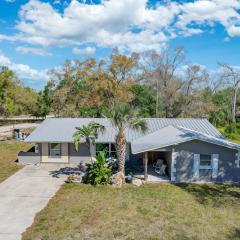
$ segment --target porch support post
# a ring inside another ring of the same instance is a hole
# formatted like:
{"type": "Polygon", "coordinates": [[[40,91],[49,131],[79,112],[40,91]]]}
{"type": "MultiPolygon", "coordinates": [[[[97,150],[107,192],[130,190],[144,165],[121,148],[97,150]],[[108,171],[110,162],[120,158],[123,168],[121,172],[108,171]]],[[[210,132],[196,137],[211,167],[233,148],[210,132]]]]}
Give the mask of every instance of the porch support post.
{"type": "Polygon", "coordinates": [[[148,177],[148,152],[144,152],[144,180],[147,181],[148,177]]]}
{"type": "Polygon", "coordinates": [[[177,151],[176,153],[174,147],[172,150],[172,154],[171,169],[171,181],[174,182],[176,181],[176,165],[177,151]]]}

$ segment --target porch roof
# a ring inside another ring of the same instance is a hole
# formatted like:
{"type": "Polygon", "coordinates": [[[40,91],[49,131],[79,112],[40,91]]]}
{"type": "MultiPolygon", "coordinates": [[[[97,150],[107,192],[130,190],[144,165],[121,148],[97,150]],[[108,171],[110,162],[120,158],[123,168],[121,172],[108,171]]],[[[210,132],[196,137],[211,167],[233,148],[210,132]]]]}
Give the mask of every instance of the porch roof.
{"type": "Polygon", "coordinates": [[[175,145],[193,140],[198,140],[229,148],[238,150],[240,149],[240,145],[228,141],[220,138],[218,138],[205,134],[192,130],[186,128],[174,126],[169,125],[159,130],[139,138],[132,141],[131,145],[132,153],[135,154],[154,150],[170,146],[175,145]]]}

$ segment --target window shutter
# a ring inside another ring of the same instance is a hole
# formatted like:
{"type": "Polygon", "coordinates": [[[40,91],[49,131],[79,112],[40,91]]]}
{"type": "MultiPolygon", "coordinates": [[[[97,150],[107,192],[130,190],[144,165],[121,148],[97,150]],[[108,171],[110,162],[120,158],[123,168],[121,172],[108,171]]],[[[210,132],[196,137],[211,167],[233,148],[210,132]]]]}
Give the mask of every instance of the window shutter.
{"type": "Polygon", "coordinates": [[[236,152],[236,161],[235,159],[236,167],[239,168],[240,168],[240,152],[239,150],[237,154],[236,152]]]}
{"type": "Polygon", "coordinates": [[[39,153],[39,148],[38,144],[35,144],[35,153],[39,153]]]}
{"type": "Polygon", "coordinates": [[[194,179],[198,179],[199,177],[199,173],[200,159],[200,154],[194,154],[194,158],[193,169],[193,177],[194,179]]]}
{"type": "Polygon", "coordinates": [[[178,154],[178,153],[173,150],[172,153],[171,169],[171,181],[176,181],[176,161],[178,154]]]}
{"type": "Polygon", "coordinates": [[[218,168],[219,154],[213,154],[212,157],[212,178],[217,178],[218,174],[218,168]]]}

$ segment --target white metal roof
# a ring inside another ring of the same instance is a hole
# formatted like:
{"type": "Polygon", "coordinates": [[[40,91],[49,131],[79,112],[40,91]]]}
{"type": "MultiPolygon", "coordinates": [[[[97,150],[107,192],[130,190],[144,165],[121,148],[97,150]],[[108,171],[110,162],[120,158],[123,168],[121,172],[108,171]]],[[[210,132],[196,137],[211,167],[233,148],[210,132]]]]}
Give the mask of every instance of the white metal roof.
{"type": "MultiPolygon", "coordinates": [[[[86,125],[92,121],[99,123],[105,127],[105,131],[101,134],[99,136],[96,142],[115,142],[115,138],[117,131],[112,125],[109,119],[103,118],[50,118],[43,121],[31,134],[25,141],[34,143],[41,142],[71,142],[73,141],[72,137],[77,127],[81,127],[84,125],[86,125]]],[[[126,137],[128,142],[131,142],[136,139],[159,130],[170,125],[177,127],[182,127],[205,134],[213,137],[222,139],[224,138],[214,126],[206,119],[185,119],[181,118],[177,119],[159,118],[146,118],[148,128],[147,132],[144,134],[140,132],[129,129],[126,130],[126,137]]]]}
{"type": "Polygon", "coordinates": [[[133,154],[154,150],[186,142],[194,140],[198,140],[234,149],[240,149],[240,145],[232,143],[224,139],[212,136],[192,130],[181,127],[168,126],[147,135],[141,137],[132,141],[131,144],[131,149],[133,154]]]}

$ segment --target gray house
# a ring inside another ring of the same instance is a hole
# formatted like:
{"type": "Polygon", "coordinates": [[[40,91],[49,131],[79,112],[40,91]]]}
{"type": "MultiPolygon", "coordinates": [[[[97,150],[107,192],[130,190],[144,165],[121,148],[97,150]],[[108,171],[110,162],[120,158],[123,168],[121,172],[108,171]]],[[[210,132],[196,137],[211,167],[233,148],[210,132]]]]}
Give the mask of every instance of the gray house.
{"type": "MultiPolygon", "coordinates": [[[[215,182],[240,182],[240,145],[227,141],[209,121],[205,119],[180,119],[151,118],[147,119],[148,130],[144,134],[127,128],[126,134],[127,140],[126,164],[131,165],[143,170],[143,165],[145,165],[145,170],[151,171],[152,167],[158,159],[162,160],[166,166],[166,174],[170,181],[177,182],[190,182],[194,181],[215,182]]],[[[99,136],[93,149],[92,156],[95,157],[98,151],[105,150],[109,157],[116,157],[115,142],[116,130],[108,119],[104,118],[53,118],[45,120],[25,141],[36,145],[34,152],[19,152],[19,162],[32,164],[41,163],[84,163],[89,162],[90,158],[89,150],[85,144],[81,144],[78,151],[75,150],[72,137],[76,127],[80,127],[93,121],[105,126],[105,131],[99,136]]]]}

